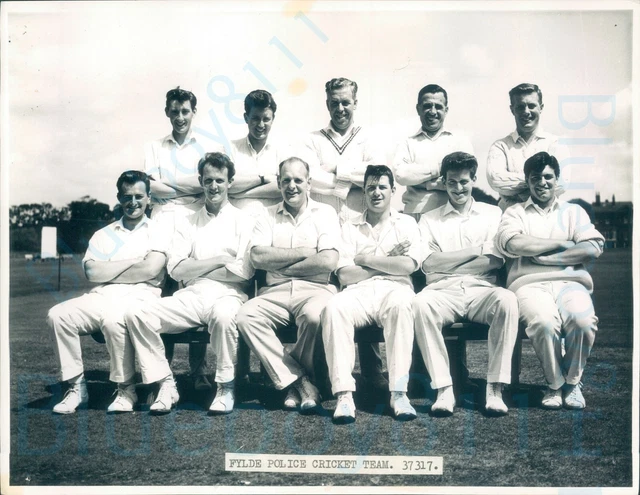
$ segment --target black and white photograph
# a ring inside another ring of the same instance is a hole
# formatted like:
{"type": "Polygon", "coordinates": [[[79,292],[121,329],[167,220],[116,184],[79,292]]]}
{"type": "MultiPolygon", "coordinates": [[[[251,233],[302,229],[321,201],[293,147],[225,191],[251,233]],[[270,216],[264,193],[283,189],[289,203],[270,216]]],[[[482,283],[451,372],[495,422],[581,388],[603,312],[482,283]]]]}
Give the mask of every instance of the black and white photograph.
{"type": "Polygon", "coordinates": [[[0,7],[0,475],[2,493],[540,493],[576,495],[638,493],[638,250],[634,241],[634,202],[638,194],[638,35],[640,12],[638,1],[191,1],[4,1],[0,7]]]}

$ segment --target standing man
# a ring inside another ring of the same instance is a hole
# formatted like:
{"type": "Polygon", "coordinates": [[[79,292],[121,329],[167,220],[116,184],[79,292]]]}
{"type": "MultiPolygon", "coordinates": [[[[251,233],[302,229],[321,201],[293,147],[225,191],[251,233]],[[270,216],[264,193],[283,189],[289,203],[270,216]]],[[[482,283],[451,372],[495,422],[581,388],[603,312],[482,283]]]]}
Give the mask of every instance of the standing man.
{"type": "Polygon", "coordinates": [[[248,126],[248,136],[231,142],[231,157],[236,167],[236,175],[234,181],[229,190],[229,200],[233,205],[254,215],[258,214],[262,208],[274,205],[280,202],[282,198],[277,182],[278,164],[290,156],[287,152],[285,147],[274,143],[269,137],[275,116],[277,105],[271,94],[264,90],[255,90],[248,94],[244,101],[244,119],[248,126]]]}
{"type": "MultiPolygon", "coordinates": [[[[192,123],[197,111],[197,98],[192,92],[178,88],[166,92],[165,114],[171,124],[172,132],[163,138],[146,144],[144,150],[145,157],[144,170],[151,178],[151,201],[152,207],[151,218],[164,223],[168,230],[173,231],[177,219],[183,218],[201,209],[205,202],[198,175],[198,162],[204,154],[204,147],[192,130],[192,123]]],[[[206,376],[206,344],[189,344],[189,362],[196,390],[206,390],[212,388],[206,376]]],[[[173,355],[173,344],[169,344],[167,351],[170,362],[173,355]]],[[[171,290],[178,289],[174,281],[168,281],[171,290]]]]}
{"type": "Polygon", "coordinates": [[[431,408],[435,415],[449,415],[453,413],[455,402],[448,356],[442,332],[443,327],[463,319],[489,325],[488,342],[488,367],[486,393],[486,412],[497,415],[505,414],[509,411],[502,398],[503,385],[511,382],[511,361],[518,330],[518,305],[513,293],[497,286],[497,271],[503,264],[503,260],[494,248],[493,241],[502,214],[498,207],[474,201],[472,191],[478,166],[475,157],[463,152],[454,152],[442,160],[442,176],[449,199],[448,203],[422,216],[419,225],[421,229],[424,259],[422,267],[427,279],[427,286],[413,300],[416,338],[432,381],[431,386],[438,391],[437,399],[431,408]]]}
{"type": "MultiPolygon", "coordinates": [[[[505,137],[493,143],[489,151],[487,159],[487,179],[490,185],[500,196],[499,206],[503,211],[508,207],[516,203],[526,201],[529,197],[529,188],[526,182],[523,169],[525,161],[530,157],[541,151],[546,151],[559,158],[560,163],[565,158],[566,152],[563,147],[558,145],[558,138],[542,130],[540,126],[540,119],[544,106],[542,92],[536,84],[522,83],[509,91],[510,103],[510,110],[514,117],[517,129],[505,137]]],[[[565,191],[558,187],[555,194],[561,194],[565,191]]]]}
{"type": "Polygon", "coordinates": [[[100,283],[87,294],[56,305],[49,311],[47,321],[56,343],[55,350],[60,363],[62,381],[67,381],[70,386],[63,400],[52,408],[54,413],[69,414],[88,404],[88,393],[83,371],[80,336],[99,331],[103,332],[110,357],[110,380],[119,384],[116,399],[108,406],[107,412],[131,412],[137,400],[133,379],[135,371],[134,349],[125,328],[124,313],[128,306],[141,306],[150,303],[160,297],[162,285],[166,274],[165,265],[166,259],[163,253],[152,250],[152,244],[167,234],[158,231],[159,225],[147,218],[145,211],[149,201],[150,183],[146,174],[139,171],[126,171],[117,180],[117,197],[123,212],[123,218],[94,233],[82,263],[88,281],[100,283]]]}
{"type": "MultiPolygon", "coordinates": [[[[357,83],[345,78],[335,78],[325,83],[326,105],[330,115],[330,122],[328,126],[309,135],[301,154],[308,161],[311,171],[311,199],[330,205],[337,211],[341,224],[364,211],[365,207],[363,188],[365,168],[371,163],[386,163],[386,157],[382,150],[366,130],[354,123],[354,116],[357,109],[357,83]]],[[[378,343],[365,343],[358,345],[362,375],[370,385],[379,390],[387,390],[388,384],[382,373],[382,363],[378,343]]]]}
{"type": "Polygon", "coordinates": [[[557,181],[560,175],[560,167],[557,159],[546,152],[538,152],[524,163],[524,173],[529,189],[530,197],[524,202],[510,207],[504,212],[495,240],[497,249],[509,258],[507,286],[518,298],[521,319],[542,366],[547,386],[542,402],[543,408],[558,409],[563,405],[570,409],[583,409],[585,404],[580,381],[596,335],[598,319],[595,314],[590,294],[593,290],[593,280],[584,265],[601,256],[605,239],[591,224],[588,214],[578,205],[559,201],[556,197],[557,181]],[[565,339],[565,352],[563,356],[561,338],[565,339]]]}
{"type": "Polygon", "coordinates": [[[462,151],[473,155],[472,145],[467,137],[458,132],[454,132],[444,126],[448,110],[448,96],[445,89],[435,84],[428,84],[419,91],[416,109],[421,122],[421,127],[415,135],[411,136],[398,146],[394,159],[394,170],[399,184],[407,186],[402,198],[404,205],[404,213],[413,215],[416,220],[420,219],[421,214],[430,211],[447,203],[448,197],[445,188],[440,179],[440,170],[442,159],[447,155],[456,151],[462,151]]]}
{"type": "Polygon", "coordinates": [[[207,325],[211,336],[211,344],[216,356],[216,374],[217,392],[209,410],[213,414],[227,414],[233,410],[235,368],[237,361],[238,335],[235,318],[240,306],[248,299],[245,291],[248,281],[253,275],[253,269],[244,257],[253,225],[251,217],[228,202],[227,194],[234,175],[234,165],[226,155],[216,152],[206,154],[198,164],[199,180],[204,191],[205,205],[190,217],[176,221],[175,237],[170,249],[168,266],[169,274],[176,280],[183,282],[185,287],[170,297],[165,297],[146,305],[134,308],[125,315],[127,326],[138,357],[144,383],[161,382],[156,400],[150,408],[153,413],[167,413],[178,401],[179,397],[173,376],[166,358],[160,333],[180,333],[197,326],[207,325]]]}
{"type": "Polygon", "coordinates": [[[260,290],[259,296],[250,300],[241,308],[237,318],[238,328],[244,339],[261,361],[278,391],[290,386],[284,407],[295,408],[299,405],[302,412],[313,410],[321,403],[317,388],[310,381],[308,376],[312,376],[317,345],[322,346],[320,320],[322,311],[336,291],[336,287],[328,283],[331,272],[335,269],[339,257],[340,233],[337,215],[333,208],[309,199],[308,194],[311,182],[308,163],[293,156],[280,164],[279,183],[283,201],[266,209],[258,219],[251,238],[250,258],[255,268],[266,271],[266,286],[260,290]],[[293,319],[298,329],[297,342],[288,354],[275,333],[277,329],[288,325],[293,319]]]}
{"type": "Polygon", "coordinates": [[[350,423],[355,421],[355,405],[351,394],[356,390],[352,373],[355,363],[354,329],[375,323],[384,329],[391,396],[390,403],[395,418],[406,420],[416,418],[416,413],[406,396],[414,334],[411,300],[415,297],[410,276],[420,264],[420,233],[415,220],[392,209],[390,203],[395,190],[393,172],[386,165],[369,165],[366,170],[364,179],[366,208],[362,214],[345,222],[342,227],[343,244],[337,274],[341,285],[347,287],[331,299],[322,316],[322,333],[333,392],[338,399],[333,419],[338,423],[350,423]]]}

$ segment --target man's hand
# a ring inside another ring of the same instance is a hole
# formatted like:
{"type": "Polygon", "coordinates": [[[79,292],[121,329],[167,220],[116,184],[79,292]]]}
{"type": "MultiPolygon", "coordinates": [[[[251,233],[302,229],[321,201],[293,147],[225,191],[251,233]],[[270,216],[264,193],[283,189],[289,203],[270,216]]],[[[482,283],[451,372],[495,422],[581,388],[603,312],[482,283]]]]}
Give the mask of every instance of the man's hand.
{"type": "Polygon", "coordinates": [[[354,258],[354,264],[358,266],[367,266],[366,260],[367,256],[368,255],[362,254],[357,254],[354,258]]]}
{"type": "Polygon", "coordinates": [[[550,263],[546,255],[538,255],[540,256],[536,256],[530,257],[531,262],[532,262],[539,265],[555,265],[558,263],[550,263]]]}
{"type": "Polygon", "coordinates": [[[408,240],[404,240],[394,246],[391,251],[386,255],[389,256],[401,256],[405,255],[408,251],[412,243],[408,240]]]}

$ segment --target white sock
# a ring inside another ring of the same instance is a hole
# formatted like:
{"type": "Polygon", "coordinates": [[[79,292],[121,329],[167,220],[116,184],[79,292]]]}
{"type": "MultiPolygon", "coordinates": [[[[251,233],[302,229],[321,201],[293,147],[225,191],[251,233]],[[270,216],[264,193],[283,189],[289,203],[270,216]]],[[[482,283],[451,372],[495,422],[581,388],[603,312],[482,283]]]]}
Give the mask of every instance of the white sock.
{"type": "Polygon", "coordinates": [[[74,385],[80,384],[81,382],[85,381],[85,378],[83,373],[81,373],[78,375],[68,380],[69,384],[74,385]]]}

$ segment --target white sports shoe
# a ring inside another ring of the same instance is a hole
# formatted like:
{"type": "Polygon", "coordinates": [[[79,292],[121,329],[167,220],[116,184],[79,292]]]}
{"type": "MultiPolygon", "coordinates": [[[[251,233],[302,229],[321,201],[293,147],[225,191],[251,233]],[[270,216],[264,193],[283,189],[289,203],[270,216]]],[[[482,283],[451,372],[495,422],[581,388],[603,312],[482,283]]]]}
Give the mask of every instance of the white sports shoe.
{"type": "Polygon", "coordinates": [[[542,407],[546,409],[560,409],[562,406],[562,390],[560,389],[555,390],[547,387],[541,403],[542,407]]]}
{"type": "Polygon", "coordinates": [[[151,405],[150,410],[152,413],[159,414],[164,414],[170,412],[179,399],[179,396],[174,379],[170,379],[162,382],[155,402],[151,405]]]}
{"type": "Polygon", "coordinates": [[[301,401],[300,408],[301,413],[306,413],[311,412],[317,408],[320,403],[320,397],[318,389],[312,384],[307,376],[303,376],[295,386],[300,396],[301,401]]]}
{"type": "Polygon", "coordinates": [[[575,385],[571,385],[567,384],[563,397],[564,406],[569,409],[584,409],[586,405],[586,402],[583,395],[581,391],[582,384],[580,383],[575,385]]]}
{"type": "Polygon", "coordinates": [[[88,392],[86,382],[84,379],[78,383],[71,385],[65,394],[64,399],[53,407],[53,412],[57,414],[74,414],[78,408],[85,408],[88,403],[88,392]]]}
{"type": "Polygon", "coordinates": [[[300,406],[301,400],[299,393],[295,387],[290,387],[285,398],[284,403],[284,408],[290,410],[296,410],[300,406]]]}
{"type": "Polygon", "coordinates": [[[414,420],[417,416],[415,409],[412,406],[405,392],[391,391],[390,405],[393,410],[394,415],[396,419],[404,421],[414,420]]]}
{"type": "Polygon", "coordinates": [[[107,407],[107,413],[133,412],[134,407],[138,400],[134,384],[124,387],[118,385],[116,399],[107,407]]]}
{"type": "Polygon", "coordinates": [[[346,424],[353,423],[355,420],[356,409],[351,392],[345,392],[338,395],[337,402],[333,418],[334,423],[341,424],[346,424]]]}
{"type": "Polygon", "coordinates": [[[452,415],[454,410],[455,404],[455,398],[452,385],[438,389],[438,394],[436,402],[431,406],[431,412],[435,415],[441,416],[445,416],[452,415]]]}
{"type": "Polygon", "coordinates": [[[217,384],[217,393],[209,409],[209,413],[216,415],[227,414],[231,413],[233,410],[235,398],[235,386],[234,381],[229,381],[231,382],[217,384]]]}
{"type": "Polygon", "coordinates": [[[504,415],[508,413],[508,408],[502,399],[503,385],[502,383],[487,383],[486,390],[486,404],[485,408],[487,413],[495,415],[504,415]]]}

